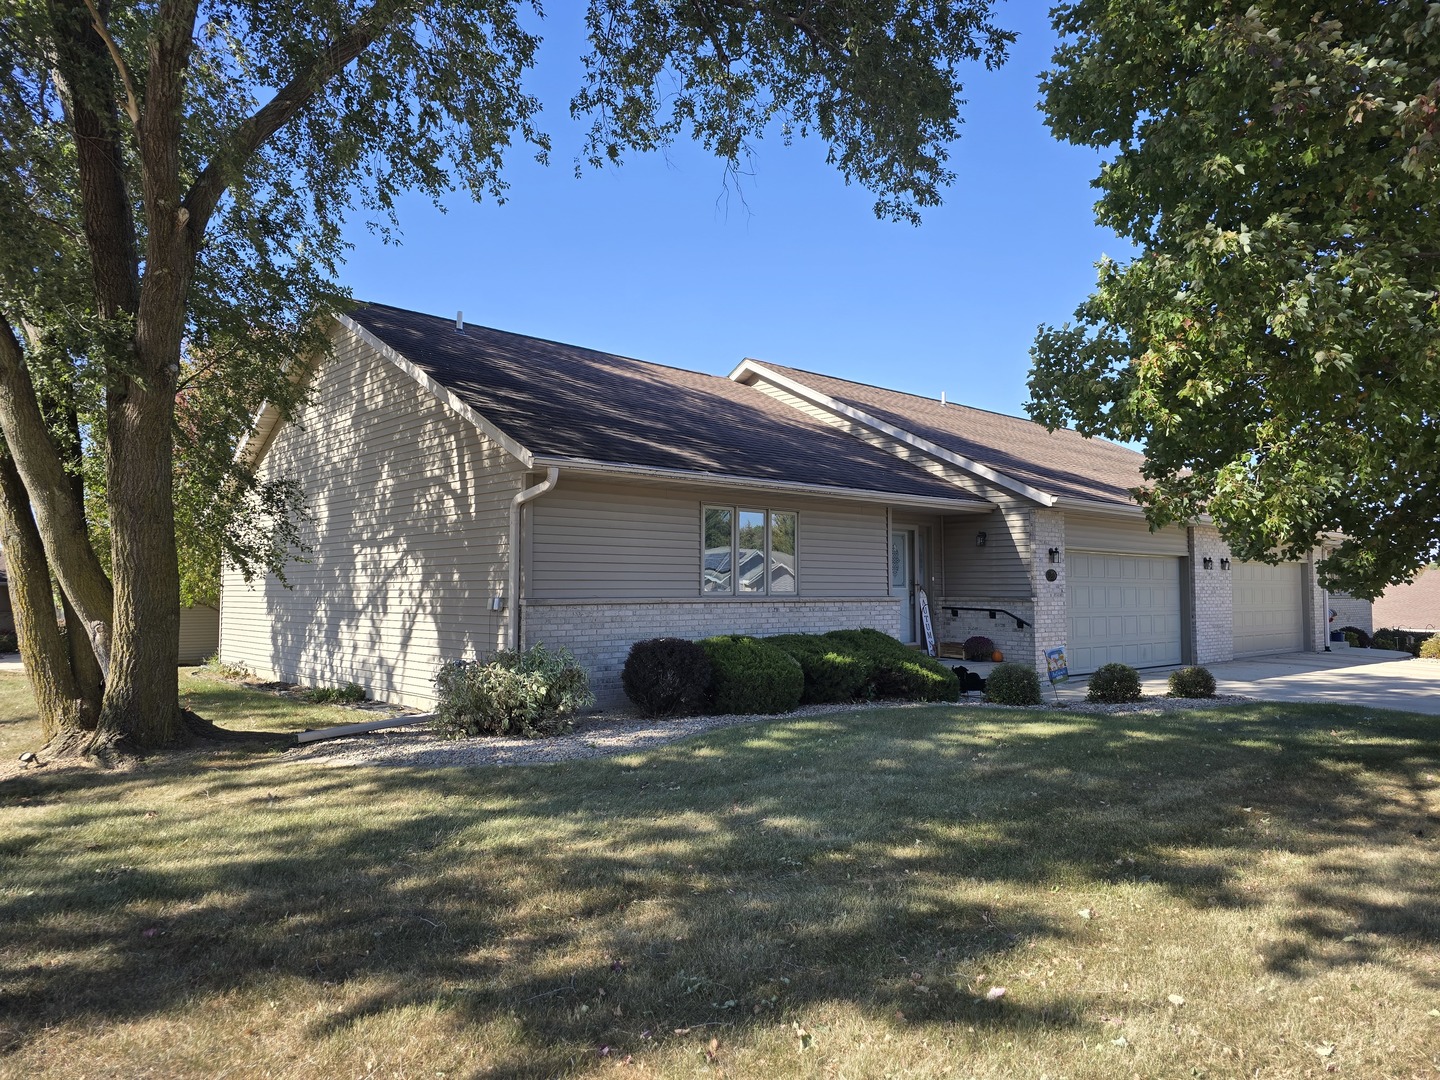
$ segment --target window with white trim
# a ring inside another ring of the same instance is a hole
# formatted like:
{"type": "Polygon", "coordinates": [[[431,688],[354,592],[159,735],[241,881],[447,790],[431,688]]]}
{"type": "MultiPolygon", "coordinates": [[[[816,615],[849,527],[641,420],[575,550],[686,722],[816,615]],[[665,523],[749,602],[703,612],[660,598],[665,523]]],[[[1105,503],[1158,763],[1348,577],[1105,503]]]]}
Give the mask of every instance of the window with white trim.
{"type": "Polygon", "coordinates": [[[704,506],[703,511],[702,569],[701,593],[707,596],[795,595],[798,590],[798,514],[793,511],[748,508],[741,506],[704,506]]]}

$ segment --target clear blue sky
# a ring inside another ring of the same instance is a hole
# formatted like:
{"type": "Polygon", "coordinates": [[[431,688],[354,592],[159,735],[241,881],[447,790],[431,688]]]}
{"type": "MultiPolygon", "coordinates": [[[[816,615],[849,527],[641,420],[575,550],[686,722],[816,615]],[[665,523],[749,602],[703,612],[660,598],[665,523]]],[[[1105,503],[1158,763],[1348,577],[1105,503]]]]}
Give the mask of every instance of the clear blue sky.
{"type": "Polygon", "coordinates": [[[506,174],[512,185],[506,204],[475,204],[457,193],[443,215],[421,199],[401,205],[402,245],[386,246],[357,223],[348,233],[355,246],[342,277],[355,296],[450,317],[462,309],[467,321],[721,375],[747,356],[836,375],[1012,414],[1022,414],[1031,343],[1038,323],[1065,321],[1094,284],[1094,262],[1104,253],[1123,258],[1129,247],[1092,222],[1098,155],[1054,142],[1037,112],[1037,74],[1048,65],[1055,38],[1040,3],[1002,4],[998,20],[1021,35],[1005,68],[993,73],[976,64],[965,76],[965,126],[950,160],[958,180],[919,227],[875,220],[870,193],[844,184],[819,142],[761,142],[741,199],[725,190],[722,165],[695,146],[678,145],[668,154],[633,157],[621,167],[573,175],[584,127],[569,120],[567,103],[579,81],[582,28],[578,4],[555,3],[541,26],[545,41],[531,88],[546,105],[542,125],[555,142],[550,167],[540,167],[518,148],[506,174]]]}

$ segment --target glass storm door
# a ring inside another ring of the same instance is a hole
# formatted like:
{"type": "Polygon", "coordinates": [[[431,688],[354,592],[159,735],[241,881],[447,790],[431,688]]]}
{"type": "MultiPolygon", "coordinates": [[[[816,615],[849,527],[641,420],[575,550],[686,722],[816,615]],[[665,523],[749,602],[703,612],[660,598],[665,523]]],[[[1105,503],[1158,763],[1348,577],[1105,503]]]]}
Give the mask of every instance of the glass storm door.
{"type": "Polygon", "coordinates": [[[900,632],[902,641],[908,644],[916,642],[915,593],[915,531],[911,529],[892,529],[890,541],[890,594],[899,599],[901,605],[900,632]]]}

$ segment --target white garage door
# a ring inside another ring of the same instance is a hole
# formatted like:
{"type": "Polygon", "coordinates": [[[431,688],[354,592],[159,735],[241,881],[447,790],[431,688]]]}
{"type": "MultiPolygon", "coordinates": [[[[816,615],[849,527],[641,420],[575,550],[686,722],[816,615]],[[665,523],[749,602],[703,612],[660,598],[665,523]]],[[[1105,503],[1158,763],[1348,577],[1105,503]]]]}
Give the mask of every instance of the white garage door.
{"type": "Polygon", "coordinates": [[[1077,675],[1092,672],[1105,663],[1118,662],[1138,667],[1180,664],[1182,635],[1180,565],[1177,558],[1107,554],[1071,551],[1067,555],[1069,620],[1068,665],[1077,675]]]}
{"type": "Polygon", "coordinates": [[[1302,650],[1304,629],[1302,564],[1284,564],[1273,566],[1267,564],[1236,562],[1232,571],[1234,656],[1239,657],[1302,650]]]}

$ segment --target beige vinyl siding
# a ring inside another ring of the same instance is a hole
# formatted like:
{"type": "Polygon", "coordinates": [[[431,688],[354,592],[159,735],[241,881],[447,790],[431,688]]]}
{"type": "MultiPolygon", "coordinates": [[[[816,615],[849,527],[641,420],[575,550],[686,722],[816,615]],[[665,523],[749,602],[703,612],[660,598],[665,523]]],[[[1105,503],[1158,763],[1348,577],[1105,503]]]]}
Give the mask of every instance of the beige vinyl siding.
{"type": "Polygon", "coordinates": [[[796,511],[799,515],[797,554],[800,597],[883,596],[887,590],[886,568],[887,550],[886,517],[884,506],[734,489],[689,488],[650,481],[609,481],[574,476],[562,468],[558,487],[530,506],[526,596],[541,600],[613,599],[630,601],[697,598],[700,594],[702,506],[719,506],[796,511]]]}
{"type": "Polygon", "coordinates": [[[1094,515],[1067,512],[1065,516],[1065,547],[1070,550],[1106,553],[1118,552],[1130,554],[1183,556],[1188,554],[1188,539],[1186,530],[1178,527],[1169,527],[1152,533],[1142,517],[1094,515]]]}
{"type": "Polygon", "coordinates": [[[345,335],[332,358],[317,374],[312,399],[298,418],[275,433],[261,466],[262,477],[290,476],[302,482],[313,519],[303,531],[311,552],[287,568],[290,589],[270,577],[247,586],[233,568],[224,572],[221,657],[269,676],[317,686],[357,682],[378,698],[423,706],[433,701],[433,676],[442,660],[488,654],[502,642],[505,613],[489,611],[490,598],[505,593],[509,501],[525,480],[520,464],[395,367],[345,335]]]}
{"type": "Polygon", "coordinates": [[[948,597],[976,596],[1029,598],[1032,594],[1029,566],[1028,512],[1025,508],[996,509],[981,517],[946,517],[943,526],[944,595],[948,597]],[[987,534],[985,547],[976,547],[976,537],[981,530],[987,534]]]}
{"type": "Polygon", "coordinates": [[[198,663],[214,655],[218,648],[219,638],[219,612],[216,608],[201,605],[181,608],[180,615],[178,660],[181,664],[198,663]]]}

